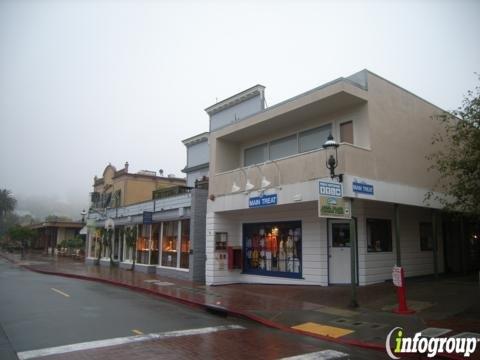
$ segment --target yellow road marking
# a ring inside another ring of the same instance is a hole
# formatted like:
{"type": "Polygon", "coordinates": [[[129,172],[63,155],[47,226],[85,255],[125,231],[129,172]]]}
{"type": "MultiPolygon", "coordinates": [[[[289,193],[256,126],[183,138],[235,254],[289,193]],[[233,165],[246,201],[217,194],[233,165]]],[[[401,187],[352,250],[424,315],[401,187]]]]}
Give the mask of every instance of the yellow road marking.
{"type": "Polygon", "coordinates": [[[51,288],[51,290],[60,294],[66,297],[70,297],[70,295],[57,289],[53,288],[51,288]]]}
{"type": "Polygon", "coordinates": [[[352,330],[325,325],[312,322],[308,322],[306,323],[297,325],[292,327],[292,328],[312,333],[330,337],[334,338],[338,338],[349,334],[355,332],[352,330]]]}
{"type": "Polygon", "coordinates": [[[132,332],[138,335],[142,335],[145,334],[141,331],[136,329],[131,330],[132,332]]]}

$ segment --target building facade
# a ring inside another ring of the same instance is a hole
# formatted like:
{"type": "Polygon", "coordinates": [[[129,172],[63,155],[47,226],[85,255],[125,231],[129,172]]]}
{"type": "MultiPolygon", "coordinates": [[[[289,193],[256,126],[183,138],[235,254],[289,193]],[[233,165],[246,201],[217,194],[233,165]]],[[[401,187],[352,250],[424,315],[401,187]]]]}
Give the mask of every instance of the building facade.
{"type": "Polygon", "coordinates": [[[438,174],[427,170],[430,164],[426,156],[435,151],[431,144],[432,135],[441,130],[440,123],[435,117],[443,115],[444,111],[404,89],[364,69],[348,78],[340,78],[265,109],[264,87],[258,85],[205,109],[210,117],[210,179],[207,209],[206,284],[247,283],[302,284],[321,285],[351,283],[351,238],[356,239],[355,270],[358,284],[365,285],[392,279],[392,265],[402,265],[408,277],[443,272],[445,263],[442,229],[437,212],[441,205],[435,201],[425,202],[425,196],[438,180],[438,174]],[[323,182],[331,182],[324,145],[330,133],[339,143],[336,174],[343,174],[343,198],[356,226],[356,237],[350,237],[350,220],[319,217],[319,200],[323,182]]]}
{"type": "MultiPolygon", "coordinates": [[[[143,272],[152,273],[203,283],[205,282],[205,231],[206,205],[208,190],[201,181],[192,181],[192,187],[186,186],[185,180],[172,177],[151,179],[150,183],[145,181],[145,174],[133,174],[124,180],[127,190],[125,200],[126,205],[109,208],[90,208],[87,220],[88,230],[86,252],[86,262],[90,264],[98,263],[103,266],[119,265],[119,267],[143,272]],[[137,199],[143,194],[144,198],[150,192],[149,200],[131,204],[129,194],[137,194],[137,199]],[[132,176],[136,182],[136,192],[132,191],[132,176]],[[110,234],[105,233],[108,227],[110,234]]],[[[116,174],[110,165],[104,170],[103,185],[96,181],[94,186],[98,193],[98,187],[109,183],[110,174],[116,174]]],[[[125,177],[125,175],[119,174],[115,178],[125,177]]],[[[187,168],[187,178],[191,177],[187,168]]]]}
{"type": "Polygon", "coordinates": [[[55,254],[56,247],[65,240],[73,239],[80,234],[80,231],[84,225],[82,222],[59,220],[57,221],[47,221],[40,223],[28,225],[29,228],[37,231],[37,235],[32,244],[32,248],[38,250],[42,250],[47,254],[55,254]]]}
{"type": "Polygon", "coordinates": [[[175,186],[185,186],[185,180],[174,176],[175,175],[163,176],[163,172],[161,169],[158,177],[155,171],[142,170],[136,173],[129,173],[129,163],[126,162],[124,168],[117,171],[116,167],[110,164],[105,167],[101,178],[94,176],[94,190],[91,194],[91,204],[92,208],[97,209],[114,208],[151,200],[153,191],[167,188],[175,186]]]}

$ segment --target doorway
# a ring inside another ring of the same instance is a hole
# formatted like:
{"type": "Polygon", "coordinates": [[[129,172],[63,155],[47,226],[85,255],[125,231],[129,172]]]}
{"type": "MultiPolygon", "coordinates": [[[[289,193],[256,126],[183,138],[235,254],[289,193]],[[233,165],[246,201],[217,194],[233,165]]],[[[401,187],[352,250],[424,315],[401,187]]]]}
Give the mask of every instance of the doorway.
{"type": "Polygon", "coordinates": [[[329,284],[347,284],[351,283],[351,253],[350,230],[350,222],[343,220],[329,220],[328,224],[329,270],[329,284]]]}

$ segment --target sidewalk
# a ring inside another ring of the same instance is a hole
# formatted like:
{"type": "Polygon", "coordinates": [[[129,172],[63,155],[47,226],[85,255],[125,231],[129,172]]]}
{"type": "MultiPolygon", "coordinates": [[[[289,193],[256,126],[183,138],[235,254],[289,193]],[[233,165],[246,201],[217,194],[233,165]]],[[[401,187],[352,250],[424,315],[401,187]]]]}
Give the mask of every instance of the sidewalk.
{"type": "MultiPolygon", "coordinates": [[[[391,308],[396,304],[395,289],[391,283],[384,283],[357,288],[359,308],[355,309],[348,308],[350,297],[350,286],[321,287],[317,286],[256,285],[240,284],[217,286],[207,286],[156,275],[124,270],[114,267],[88,266],[83,262],[64,257],[57,257],[29,254],[25,260],[20,261],[19,255],[0,253],[1,256],[27,269],[41,273],[98,281],[121,286],[170,299],[194,306],[198,306],[217,313],[247,318],[280,330],[298,333],[343,344],[385,351],[385,340],[389,331],[398,326],[406,330],[406,336],[433,326],[451,330],[444,336],[450,336],[463,332],[471,332],[480,333],[480,286],[477,279],[466,277],[445,278],[435,281],[431,278],[411,279],[407,280],[407,296],[410,306],[418,311],[412,315],[399,315],[392,313],[391,308]]],[[[480,353],[478,349],[472,358],[477,358],[480,353]]]]}

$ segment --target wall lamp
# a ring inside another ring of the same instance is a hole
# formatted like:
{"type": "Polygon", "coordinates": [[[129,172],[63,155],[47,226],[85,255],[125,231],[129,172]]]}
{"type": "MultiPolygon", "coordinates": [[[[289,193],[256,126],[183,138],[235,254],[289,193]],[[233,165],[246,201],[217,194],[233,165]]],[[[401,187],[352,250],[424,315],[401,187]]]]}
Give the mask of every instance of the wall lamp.
{"type": "Polygon", "coordinates": [[[339,145],[334,139],[330,132],[326,142],[322,146],[326,151],[326,166],[330,171],[330,177],[333,179],[337,179],[341,184],[343,181],[343,174],[335,174],[335,169],[338,165],[338,154],[337,150],[339,145]]]}

